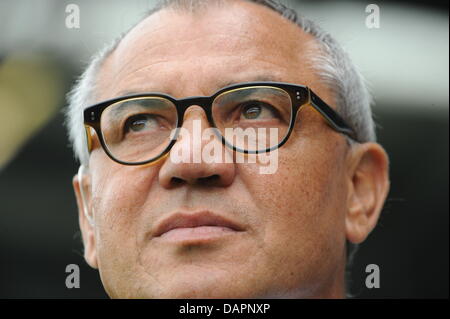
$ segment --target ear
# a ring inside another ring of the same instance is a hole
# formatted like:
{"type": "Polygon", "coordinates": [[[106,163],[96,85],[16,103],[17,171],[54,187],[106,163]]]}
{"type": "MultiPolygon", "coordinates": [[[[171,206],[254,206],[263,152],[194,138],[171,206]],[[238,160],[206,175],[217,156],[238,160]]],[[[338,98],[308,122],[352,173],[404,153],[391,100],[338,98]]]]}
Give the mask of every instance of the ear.
{"type": "Polygon", "coordinates": [[[348,159],[349,166],[348,167],[348,208],[345,221],[347,239],[351,242],[357,244],[363,242],[376,225],[389,190],[389,162],[388,157],[384,149],[378,143],[366,143],[362,144],[356,144],[351,147],[348,159]]]}
{"type": "Polygon", "coordinates": [[[94,225],[91,221],[93,220],[92,211],[88,211],[91,207],[91,190],[90,179],[88,174],[80,174],[73,176],[73,185],[76,197],[79,216],[79,221],[84,247],[84,257],[87,263],[93,268],[98,268],[95,240],[95,232],[94,225]]]}

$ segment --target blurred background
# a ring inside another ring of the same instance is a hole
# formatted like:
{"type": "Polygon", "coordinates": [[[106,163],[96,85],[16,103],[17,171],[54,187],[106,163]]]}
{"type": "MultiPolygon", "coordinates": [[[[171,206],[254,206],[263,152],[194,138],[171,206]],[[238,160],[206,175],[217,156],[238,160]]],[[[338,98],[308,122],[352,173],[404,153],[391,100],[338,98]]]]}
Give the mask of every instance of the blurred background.
{"type": "MultiPolygon", "coordinates": [[[[103,45],[138,21],[154,2],[149,0],[52,1],[0,0],[0,298],[106,298],[97,271],[90,269],[83,260],[75,199],[70,182],[78,167],[68,143],[62,110],[65,106],[65,95],[92,55],[103,45]],[[66,289],[67,264],[80,265],[81,277],[80,289],[66,289]],[[69,17],[79,8],[79,20],[69,17]]],[[[434,1],[376,1],[380,11],[379,28],[367,28],[366,23],[366,7],[371,2],[310,0],[306,1],[285,1],[332,33],[345,47],[369,82],[376,101],[374,112],[378,128],[379,142],[386,148],[391,160],[391,192],[378,226],[359,250],[353,267],[351,292],[359,298],[448,298],[449,284],[449,160],[449,29],[448,2],[434,1]],[[380,289],[366,289],[366,265],[373,263],[380,267],[380,289]]]]}

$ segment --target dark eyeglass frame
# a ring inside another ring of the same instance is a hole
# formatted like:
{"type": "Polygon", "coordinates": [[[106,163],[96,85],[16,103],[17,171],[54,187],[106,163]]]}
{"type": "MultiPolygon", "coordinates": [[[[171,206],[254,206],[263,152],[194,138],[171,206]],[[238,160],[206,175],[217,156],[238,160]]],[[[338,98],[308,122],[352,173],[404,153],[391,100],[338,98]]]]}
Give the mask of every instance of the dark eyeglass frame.
{"type": "Polygon", "coordinates": [[[290,95],[291,103],[291,118],[288,131],[285,137],[277,145],[264,150],[252,151],[246,150],[242,150],[228,143],[220,132],[216,132],[224,145],[235,151],[250,154],[262,153],[271,151],[280,147],[286,143],[293,130],[297,117],[297,113],[303,106],[308,105],[312,106],[325,120],[334,130],[347,136],[352,140],[357,141],[355,131],[345,122],[343,118],[310,89],[306,86],[280,82],[246,82],[227,86],[217,91],[212,96],[197,96],[177,99],[167,94],[161,93],[142,93],[123,96],[104,101],[91,106],[85,109],[83,113],[89,152],[92,150],[92,136],[89,127],[93,128],[99,138],[100,143],[103,149],[110,158],[116,162],[125,165],[142,165],[152,163],[167,155],[177,140],[178,130],[182,127],[185,112],[191,105],[199,105],[205,112],[210,125],[217,130],[218,130],[213,118],[212,111],[212,103],[218,96],[227,92],[248,87],[273,87],[283,90],[290,95]],[[130,99],[139,98],[149,98],[151,97],[165,98],[171,102],[176,106],[177,114],[177,131],[168,145],[160,155],[149,160],[138,162],[128,162],[122,161],[114,157],[110,152],[106,144],[102,133],[100,120],[103,111],[110,105],[130,99]]]}

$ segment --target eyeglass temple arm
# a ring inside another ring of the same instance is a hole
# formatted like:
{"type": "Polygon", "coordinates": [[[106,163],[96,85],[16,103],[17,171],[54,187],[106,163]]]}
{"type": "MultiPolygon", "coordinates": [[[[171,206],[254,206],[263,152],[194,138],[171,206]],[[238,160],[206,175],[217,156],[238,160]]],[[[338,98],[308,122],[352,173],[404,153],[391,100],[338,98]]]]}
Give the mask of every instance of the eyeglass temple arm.
{"type": "Polygon", "coordinates": [[[86,142],[87,144],[88,152],[91,152],[92,148],[92,136],[91,127],[88,125],[84,125],[85,131],[86,142]]]}
{"type": "Polygon", "coordinates": [[[314,108],[317,111],[323,116],[330,126],[331,126],[337,131],[341,133],[346,135],[355,141],[357,141],[356,135],[353,129],[344,121],[340,115],[329,106],[318,96],[311,90],[309,88],[309,97],[310,103],[314,108]]]}

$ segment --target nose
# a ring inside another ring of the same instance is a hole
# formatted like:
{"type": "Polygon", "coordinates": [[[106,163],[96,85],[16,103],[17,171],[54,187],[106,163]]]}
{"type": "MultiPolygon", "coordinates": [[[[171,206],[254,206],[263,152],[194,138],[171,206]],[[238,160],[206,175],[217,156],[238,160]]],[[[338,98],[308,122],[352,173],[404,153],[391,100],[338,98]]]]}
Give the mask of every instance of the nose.
{"type": "Polygon", "coordinates": [[[162,186],[168,189],[178,187],[182,185],[191,185],[223,187],[230,186],[234,181],[236,170],[231,150],[223,146],[220,140],[211,133],[211,129],[205,113],[200,107],[192,106],[186,112],[185,119],[176,143],[171,150],[168,158],[163,164],[159,172],[159,181],[162,186]]]}

